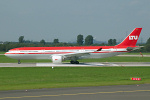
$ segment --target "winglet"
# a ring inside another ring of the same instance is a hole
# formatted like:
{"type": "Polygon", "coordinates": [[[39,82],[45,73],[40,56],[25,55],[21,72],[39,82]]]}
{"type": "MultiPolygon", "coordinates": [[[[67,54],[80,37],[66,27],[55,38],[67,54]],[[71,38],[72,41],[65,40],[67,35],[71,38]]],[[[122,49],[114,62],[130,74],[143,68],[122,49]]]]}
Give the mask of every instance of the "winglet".
{"type": "Polygon", "coordinates": [[[135,28],[120,44],[116,45],[118,46],[135,46],[136,44],[142,29],[143,28],[135,28]]]}

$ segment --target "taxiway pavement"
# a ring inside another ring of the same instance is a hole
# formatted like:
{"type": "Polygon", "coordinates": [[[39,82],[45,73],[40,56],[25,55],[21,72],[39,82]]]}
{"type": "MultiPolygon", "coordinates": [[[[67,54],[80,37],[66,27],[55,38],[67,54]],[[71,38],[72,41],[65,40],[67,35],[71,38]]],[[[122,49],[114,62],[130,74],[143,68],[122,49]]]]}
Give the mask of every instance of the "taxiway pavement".
{"type": "Polygon", "coordinates": [[[150,96],[150,84],[145,84],[141,85],[129,85],[111,86],[107,86],[89,87],[84,87],[68,88],[64,88],[46,89],[42,89],[28,90],[24,90],[6,91],[0,91],[0,100],[149,100],[150,96]]]}
{"type": "Polygon", "coordinates": [[[0,63],[0,67],[105,67],[116,66],[120,67],[119,66],[125,67],[132,66],[145,66],[150,67],[150,62],[94,62],[90,63],[84,63],[76,64],[64,63],[60,64],[46,63],[23,63],[19,64],[15,63],[0,63]]]}

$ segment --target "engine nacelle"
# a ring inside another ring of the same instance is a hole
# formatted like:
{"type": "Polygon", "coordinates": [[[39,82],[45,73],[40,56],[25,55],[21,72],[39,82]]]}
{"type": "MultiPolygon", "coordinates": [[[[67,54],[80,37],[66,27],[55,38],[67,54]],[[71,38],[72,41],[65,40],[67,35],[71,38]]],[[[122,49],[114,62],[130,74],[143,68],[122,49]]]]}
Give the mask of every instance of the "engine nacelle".
{"type": "Polygon", "coordinates": [[[52,62],[55,63],[62,63],[63,58],[61,57],[63,56],[52,56],[52,62]]]}

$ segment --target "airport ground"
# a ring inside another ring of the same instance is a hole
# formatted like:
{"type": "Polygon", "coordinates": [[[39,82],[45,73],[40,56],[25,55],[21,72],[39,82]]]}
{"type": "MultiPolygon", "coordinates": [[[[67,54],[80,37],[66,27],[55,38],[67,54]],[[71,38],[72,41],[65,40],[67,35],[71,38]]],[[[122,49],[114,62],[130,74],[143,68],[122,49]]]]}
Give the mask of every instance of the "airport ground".
{"type": "MultiPolygon", "coordinates": [[[[14,100],[18,99],[25,100],[29,99],[36,100],[45,100],[49,99],[58,100],[60,99],[71,100],[79,99],[88,100],[94,99],[95,100],[103,99],[108,100],[128,100],[140,100],[144,98],[145,100],[149,100],[150,94],[150,77],[149,73],[150,71],[150,67],[149,56],[144,56],[138,55],[136,58],[131,55],[127,57],[138,60],[137,62],[110,62],[94,62],[90,63],[84,62],[77,66],[73,65],[71,66],[67,61],[61,65],[55,65],[51,63],[47,62],[36,62],[38,63],[24,62],[19,65],[13,61],[12,63],[0,63],[1,68],[0,79],[1,89],[6,91],[0,91],[0,99],[6,99],[4,100],[14,99],[14,100]],[[132,77],[139,77],[143,80],[139,81],[131,81],[130,78],[132,77]],[[26,85],[30,85],[33,89],[27,88],[26,85]],[[10,89],[2,89],[2,87],[7,87],[10,89]],[[19,87],[25,87],[22,89],[16,89],[19,87]],[[8,80],[2,80],[6,78],[8,80]],[[79,78],[81,80],[75,80],[79,78]],[[63,85],[62,87],[58,85],[63,85]],[[74,86],[70,86],[74,84],[74,86]],[[107,85],[109,86],[102,86],[107,85]],[[61,88],[66,87],[68,88],[61,88]],[[54,69],[51,68],[54,67],[54,69]]],[[[123,55],[123,60],[126,60],[126,56],[123,55]]],[[[114,58],[117,60],[119,57],[114,58]]]]}
{"type": "Polygon", "coordinates": [[[139,67],[141,66],[146,67],[144,66],[150,67],[150,62],[97,62],[85,63],[75,64],[71,64],[66,62],[66,63],[59,64],[47,63],[24,63],[20,64],[14,63],[0,63],[0,67],[136,67],[140,66],[139,67]]]}
{"type": "Polygon", "coordinates": [[[106,86],[88,87],[82,87],[68,88],[64,88],[46,89],[41,89],[27,90],[23,90],[5,91],[0,91],[0,100],[140,100],[144,99],[145,100],[149,100],[150,96],[150,84],[143,84],[139,85],[128,85],[106,86]]]}

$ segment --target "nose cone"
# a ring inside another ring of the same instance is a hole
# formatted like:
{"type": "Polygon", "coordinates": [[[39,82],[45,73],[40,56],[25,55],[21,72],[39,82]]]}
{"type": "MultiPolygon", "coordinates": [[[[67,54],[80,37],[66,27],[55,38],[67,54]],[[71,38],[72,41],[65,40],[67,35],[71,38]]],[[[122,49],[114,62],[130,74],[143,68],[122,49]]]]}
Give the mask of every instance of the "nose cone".
{"type": "Polygon", "coordinates": [[[4,55],[10,58],[11,58],[15,59],[15,55],[9,52],[6,52],[4,55]]]}
{"type": "Polygon", "coordinates": [[[9,51],[4,54],[4,55],[10,58],[15,59],[20,59],[20,55],[14,52],[9,51]]]}
{"type": "Polygon", "coordinates": [[[7,56],[7,52],[3,55],[7,56]]]}
{"type": "Polygon", "coordinates": [[[15,55],[12,53],[8,52],[7,51],[4,55],[10,58],[14,58],[15,55]]]}
{"type": "Polygon", "coordinates": [[[10,52],[6,52],[4,55],[8,57],[9,57],[10,54],[8,53],[10,52]]]}

